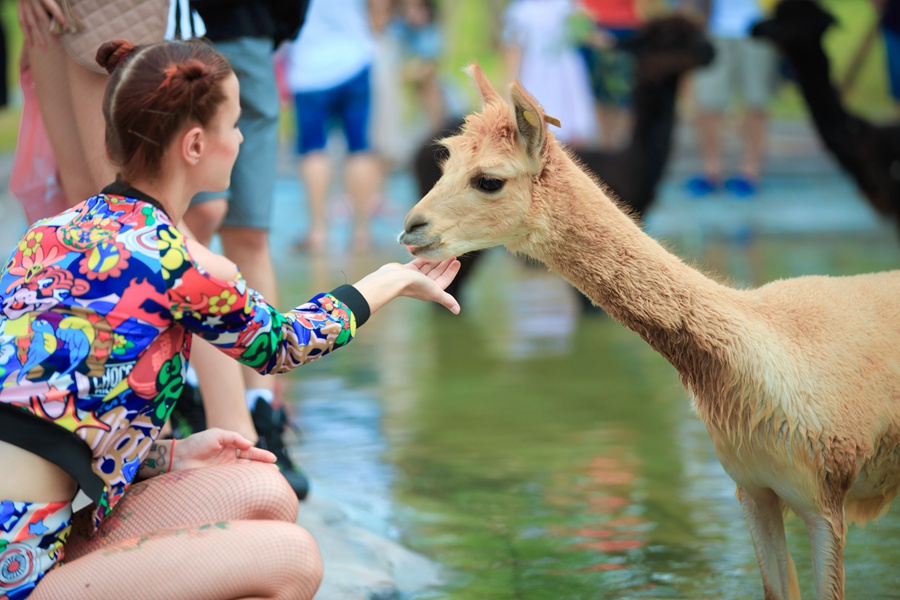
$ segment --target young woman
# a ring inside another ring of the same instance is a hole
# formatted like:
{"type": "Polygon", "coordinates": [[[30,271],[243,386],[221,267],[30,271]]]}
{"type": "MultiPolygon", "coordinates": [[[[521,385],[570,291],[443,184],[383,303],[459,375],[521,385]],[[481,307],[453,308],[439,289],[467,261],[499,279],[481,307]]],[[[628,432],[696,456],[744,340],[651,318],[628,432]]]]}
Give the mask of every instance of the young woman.
{"type": "Polygon", "coordinates": [[[244,283],[233,263],[184,237],[175,227],[195,193],[226,188],[242,137],[236,125],[240,113],[238,81],[224,58],[205,44],[173,42],[137,47],[120,40],[102,45],[96,59],[111,73],[103,104],[108,153],[120,170],[116,180],[99,194],[54,217],[37,222],[22,237],[0,274],[0,465],[0,598],[37,600],[79,598],[311,598],[321,580],[321,561],[313,538],[295,523],[298,500],[273,463],[274,456],[236,433],[213,428],[176,442],[156,439],[183,384],[192,334],[199,335],[228,355],[264,373],[281,373],[346,345],[370,314],[399,295],[438,302],[457,313],[458,302],[444,290],[459,269],[457,260],[386,265],[354,284],[318,295],[290,312],[280,314],[244,283]],[[79,486],[95,502],[73,516],[71,503],[79,486]]]}

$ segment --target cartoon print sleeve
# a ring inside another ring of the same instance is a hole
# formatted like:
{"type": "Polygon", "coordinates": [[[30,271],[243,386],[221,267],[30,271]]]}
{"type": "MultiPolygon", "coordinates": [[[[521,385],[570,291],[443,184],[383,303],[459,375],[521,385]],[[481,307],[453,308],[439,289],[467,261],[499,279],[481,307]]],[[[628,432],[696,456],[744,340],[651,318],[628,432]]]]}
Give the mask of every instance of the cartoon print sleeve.
{"type": "Polygon", "coordinates": [[[284,372],[316,359],[351,342],[357,328],[369,317],[369,307],[362,295],[352,286],[344,285],[329,293],[318,294],[307,302],[284,314],[267,304],[260,294],[248,287],[240,275],[233,281],[222,281],[206,272],[192,260],[186,248],[181,233],[165,224],[158,229],[162,272],[167,285],[170,310],[175,321],[219,348],[227,354],[263,374],[284,372]]]}

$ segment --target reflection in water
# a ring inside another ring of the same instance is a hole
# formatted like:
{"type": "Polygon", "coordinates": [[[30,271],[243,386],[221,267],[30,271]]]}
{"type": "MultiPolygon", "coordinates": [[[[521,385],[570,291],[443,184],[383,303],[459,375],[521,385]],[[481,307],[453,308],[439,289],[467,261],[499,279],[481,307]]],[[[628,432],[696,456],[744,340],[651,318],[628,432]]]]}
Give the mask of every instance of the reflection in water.
{"type": "MultiPolygon", "coordinates": [[[[542,268],[526,267],[501,251],[484,262],[462,302],[463,312],[458,318],[437,308],[401,300],[374,318],[351,348],[329,360],[303,367],[290,377],[304,434],[298,456],[317,482],[391,524],[384,529],[453,570],[446,587],[422,598],[473,599],[628,599],[659,598],[739,600],[762,597],[762,587],[750,539],[731,482],[718,463],[703,424],[694,416],[674,369],[631,332],[606,317],[580,317],[572,288],[542,268]]],[[[687,252],[687,258],[712,270],[734,272],[738,284],[756,285],[769,280],[811,272],[840,274],[891,268],[895,256],[876,240],[760,240],[747,248],[719,242],[687,252]]],[[[864,530],[850,527],[846,552],[847,598],[900,598],[900,508],[896,508],[879,523],[864,530]]],[[[788,521],[788,542],[799,571],[804,597],[813,597],[809,544],[798,518],[788,521]]],[[[320,288],[341,283],[349,265],[332,266],[320,288]]],[[[308,290],[301,275],[293,283],[308,290]]]]}
{"type": "Polygon", "coordinates": [[[586,551],[591,554],[586,559],[591,563],[577,571],[590,572],[627,569],[628,551],[644,547],[648,542],[645,534],[648,524],[634,509],[636,505],[634,485],[638,477],[636,461],[625,456],[625,447],[611,446],[609,455],[601,455],[593,457],[585,470],[576,476],[575,482],[560,482],[557,493],[548,498],[548,503],[562,510],[576,506],[589,522],[565,527],[554,527],[550,531],[553,536],[570,540],[569,551],[586,551]]]}

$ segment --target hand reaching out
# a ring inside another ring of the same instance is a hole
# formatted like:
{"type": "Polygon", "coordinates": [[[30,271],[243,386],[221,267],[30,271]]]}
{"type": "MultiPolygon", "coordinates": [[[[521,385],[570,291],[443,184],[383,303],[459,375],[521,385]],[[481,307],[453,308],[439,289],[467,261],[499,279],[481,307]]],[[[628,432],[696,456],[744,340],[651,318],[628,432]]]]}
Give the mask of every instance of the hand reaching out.
{"type": "Polygon", "coordinates": [[[185,439],[177,441],[174,452],[172,471],[222,465],[235,464],[241,461],[255,461],[274,464],[276,460],[275,455],[268,451],[254,446],[252,442],[237,433],[217,428],[211,428],[191,435],[185,439]]]}
{"type": "Polygon", "coordinates": [[[456,315],[461,309],[455,298],[443,290],[453,281],[459,270],[461,264],[454,258],[436,261],[418,258],[406,264],[388,263],[353,285],[367,301],[372,313],[397,297],[404,296],[426,301],[434,301],[444,306],[456,315]]]}

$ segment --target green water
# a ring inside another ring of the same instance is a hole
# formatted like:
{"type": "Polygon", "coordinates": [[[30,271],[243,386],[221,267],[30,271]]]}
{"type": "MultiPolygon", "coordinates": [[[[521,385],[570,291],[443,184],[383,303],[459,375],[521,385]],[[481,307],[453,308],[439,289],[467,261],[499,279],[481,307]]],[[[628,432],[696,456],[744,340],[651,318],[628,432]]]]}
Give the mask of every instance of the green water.
{"type": "MultiPolygon", "coordinates": [[[[632,333],[604,316],[581,316],[572,289],[542,268],[530,268],[497,250],[481,266],[462,299],[464,313],[458,317],[403,299],[377,315],[345,355],[310,365],[291,377],[293,395],[311,403],[346,402],[371,408],[325,418],[342,420],[346,441],[316,448],[315,418],[310,419],[309,469],[362,492],[391,523],[393,532],[404,544],[448,566],[447,585],[420,598],[475,599],[762,598],[762,588],[755,557],[731,481],[724,473],[672,367],[632,333]],[[344,450],[357,456],[356,468],[343,456],[344,450]]],[[[900,254],[892,237],[863,239],[770,239],[741,245],[715,240],[694,247],[672,240],[673,249],[710,270],[726,274],[738,285],[754,285],[776,278],[811,273],[849,274],[894,267],[900,254]]],[[[900,598],[900,509],[896,509],[876,525],[850,529],[845,553],[847,598],[900,598]]],[[[797,565],[804,597],[813,598],[809,545],[803,527],[794,516],[789,521],[789,545],[797,565]]]]}

